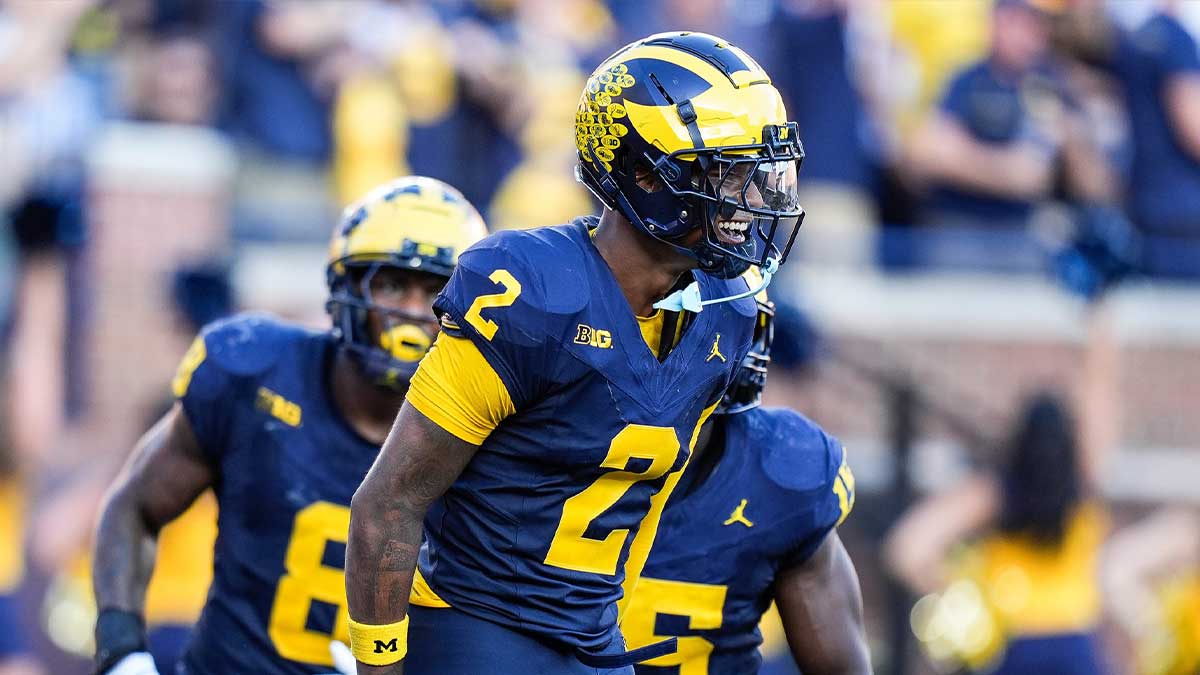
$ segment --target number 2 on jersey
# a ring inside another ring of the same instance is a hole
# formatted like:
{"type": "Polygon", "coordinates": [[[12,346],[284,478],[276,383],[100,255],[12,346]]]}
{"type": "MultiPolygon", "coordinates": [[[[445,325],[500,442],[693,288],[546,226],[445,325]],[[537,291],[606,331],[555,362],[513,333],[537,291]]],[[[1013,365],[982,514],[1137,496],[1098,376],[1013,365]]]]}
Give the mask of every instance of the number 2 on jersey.
{"type": "Polygon", "coordinates": [[[600,540],[583,536],[590,524],[613,505],[637,482],[657,479],[666,473],[674,463],[680,449],[678,437],[672,428],[630,424],[614,437],[601,467],[618,470],[606,473],[578,494],[566,500],[561,518],[544,561],[548,565],[578,571],[611,575],[616,573],[620,553],[629,534],[629,529],[615,529],[600,540]],[[626,470],[629,460],[636,459],[650,460],[650,465],[641,471],[626,470]]]}
{"type": "Polygon", "coordinates": [[[498,284],[504,289],[502,293],[482,295],[476,298],[465,315],[465,320],[488,341],[492,340],[499,327],[495,321],[483,318],[481,312],[485,309],[511,306],[519,296],[522,290],[521,284],[506,269],[497,269],[488,277],[493,283],[498,284]]]}
{"type": "Polygon", "coordinates": [[[329,649],[331,638],[349,643],[348,622],[343,569],[322,564],[328,542],[345,543],[348,537],[351,509],[341,505],[318,501],[297,512],[284,562],[286,574],[279,579],[267,631],[280,656],[297,662],[331,666],[332,660],[329,649]],[[314,601],[335,607],[335,616],[332,634],[312,630],[306,625],[314,601]]]}

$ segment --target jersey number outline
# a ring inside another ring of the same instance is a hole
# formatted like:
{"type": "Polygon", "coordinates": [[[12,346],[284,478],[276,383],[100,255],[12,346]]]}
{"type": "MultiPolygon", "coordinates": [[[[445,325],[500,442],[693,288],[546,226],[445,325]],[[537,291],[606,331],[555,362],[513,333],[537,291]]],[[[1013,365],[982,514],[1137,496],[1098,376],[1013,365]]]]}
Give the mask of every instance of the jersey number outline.
{"type": "MultiPolygon", "coordinates": [[[[716,630],[722,626],[724,608],[728,586],[696,583],[642,577],[639,581],[621,627],[630,650],[666,639],[673,636],[656,634],[655,627],[659,615],[687,616],[689,630],[716,630]]],[[[677,652],[645,661],[645,665],[662,667],[679,666],[679,675],[708,675],[710,657],[715,648],[714,644],[701,636],[677,636],[677,652]]]]}
{"type": "Polygon", "coordinates": [[[187,394],[193,375],[206,358],[206,345],[202,334],[195,338],[181,360],[171,384],[172,392],[176,398],[182,398],[187,394]]]}
{"type": "Polygon", "coordinates": [[[613,529],[602,539],[593,539],[584,536],[590,524],[610,508],[638,482],[657,479],[667,473],[677,458],[681,446],[674,428],[629,424],[612,439],[608,454],[600,466],[618,470],[605,473],[579,493],[565,500],[562,514],[544,561],[546,565],[578,571],[612,575],[616,573],[620,554],[630,531],[626,529],[613,529]],[[636,459],[650,460],[650,465],[641,471],[627,470],[629,460],[636,459]]]}
{"type": "Polygon", "coordinates": [[[294,661],[325,666],[333,666],[329,645],[334,638],[349,645],[348,616],[343,569],[324,565],[323,559],[327,542],[347,542],[350,520],[350,508],[337,504],[318,500],[296,513],[284,561],[286,573],[279,579],[268,625],[268,634],[279,656],[294,661]],[[306,624],[314,601],[336,606],[333,634],[310,630],[306,624]]]}
{"type": "Polygon", "coordinates": [[[498,330],[498,326],[495,321],[483,318],[481,314],[482,310],[490,308],[499,308],[511,306],[523,291],[521,285],[510,272],[504,269],[496,269],[488,277],[493,283],[498,284],[504,288],[503,292],[478,296],[465,314],[465,320],[488,341],[492,340],[498,330]]]}
{"type": "Polygon", "coordinates": [[[845,451],[843,448],[843,459],[834,482],[832,489],[839,502],[840,515],[834,527],[840,526],[850,513],[854,506],[856,497],[854,476],[845,458],[845,451]]]}

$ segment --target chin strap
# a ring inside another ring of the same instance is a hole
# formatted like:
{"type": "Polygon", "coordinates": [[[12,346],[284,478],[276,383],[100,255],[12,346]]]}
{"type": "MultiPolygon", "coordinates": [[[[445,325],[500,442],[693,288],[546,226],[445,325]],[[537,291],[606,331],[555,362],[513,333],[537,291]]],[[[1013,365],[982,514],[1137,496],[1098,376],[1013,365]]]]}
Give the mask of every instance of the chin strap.
{"type": "Polygon", "coordinates": [[[726,302],[754,296],[766,289],[770,284],[779,267],[779,261],[772,257],[768,257],[764,265],[760,267],[762,281],[757,287],[735,295],[709,300],[701,300],[699,284],[694,281],[682,290],[674,292],[652,306],[656,309],[663,309],[669,311],[687,311],[695,313],[701,312],[704,306],[726,302]]]}

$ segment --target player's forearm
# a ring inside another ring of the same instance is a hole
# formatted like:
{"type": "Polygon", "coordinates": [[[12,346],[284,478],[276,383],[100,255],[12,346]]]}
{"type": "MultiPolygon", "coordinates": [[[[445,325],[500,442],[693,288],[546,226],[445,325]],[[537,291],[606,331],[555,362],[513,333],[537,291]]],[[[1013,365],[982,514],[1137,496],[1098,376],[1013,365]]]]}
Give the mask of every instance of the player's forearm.
{"type": "Polygon", "coordinates": [[[854,566],[835,531],[829,535],[815,554],[801,566],[784,572],[777,582],[776,600],[794,659],[804,673],[815,675],[871,675],[872,670],[864,625],[860,585],[854,566]]]}
{"type": "MultiPolygon", "coordinates": [[[[351,615],[357,622],[375,625],[387,625],[401,620],[407,615],[409,599],[422,538],[423,509],[414,509],[375,486],[368,479],[357,491],[351,504],[351,523],[347,546],[346,577],[348,607],[351,615]]],[[[358,670],[361,675],[398,674],[402,672],[400,664],[390,666],[374,667],[359,663],[358,670]]]]}
{"type": "Polygon", "coordinates": [[[356,493],[352,502],[350,531],[348,540],[346,572],[348,605],[352,616],[360,623],[383,624],[399,621],[405,616],[421,543],[424,509],[415,509],[365,482],[356,493]]]}
{"type": "Polygon", "coordinates": [[[157,542],[157,529],[152,529],[141,514],[134,497],[129,490],[119,487],[106,498],[97,528],[93,553],[93,585],[97,608],[103,609],[114,608],[141,614],[146,591],[153,571],[157,542]]]}
{"type": "MultiPolygon", "coordinates": [[[[395,424],[373,465],[352,499],[350,531],[347,544],[346,585],[349,614],[354,622],[374,626],[383,626],[401,621],[407,614],[409,598],[422,539],[422,522],[431,504],[441,497],[463,470],[478,448],[448,433],[407,402],[402,407],[395,424]]],[[[362,675],[397,675],[402,672],[399,664],[374,668],[360,663],[357,668],[362,675]]]]}
{"type": "Polygon", "coordinates": [[[93,556],[93,583],[98,608],[123,610],[140,614],[153,568],[159,530],[183,512],[213,481],[213,471],[200,456],[187,419],[179,412],[178,405],[143,436],[124,469],[104,499],[96,532],[93,556]]]}

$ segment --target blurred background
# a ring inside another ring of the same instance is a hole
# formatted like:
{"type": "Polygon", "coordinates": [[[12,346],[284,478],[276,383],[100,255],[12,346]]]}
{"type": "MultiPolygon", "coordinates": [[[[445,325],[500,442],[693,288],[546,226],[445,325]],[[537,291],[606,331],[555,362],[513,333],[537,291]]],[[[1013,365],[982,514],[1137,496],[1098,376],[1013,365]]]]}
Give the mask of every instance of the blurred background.
{"type": "MultiPolygon", "coordinates": [[[[170,404],[168,381],[193,334],[208,321],[251,307],[323,327],[325,242],[342,207],[375,184],[412,171],[458,186],[496,229],[556,224],[597,209],[572,176],[574,111],[586,76],[614,48],[655,31],[685,29],[719,33],[761,61],[783,94],[808,152],[801,178],[807,219],[774,296],[781,309],[768,399],[807,413],[845,442],[858,482],[858,506],[841,531],[861,574],[874,661],[879,674],[986,672],[1007,657],[1035,664],[1051,651],[1097,662],[1104,673],[1200,674],[1200,76],[1200,0],[0,0],[0,616],[0,660],[1,675],[87,673],[93,619],[85,555],[98,500],[139,434],[170,404]]],[[[147,612],[162,635],[183,635],[203,603],[214,533],[212,502],[205,499],[166,532],[147,612]]],[[[782,650],[776,627],[767,626],[768,654],[782,650]]]]}

